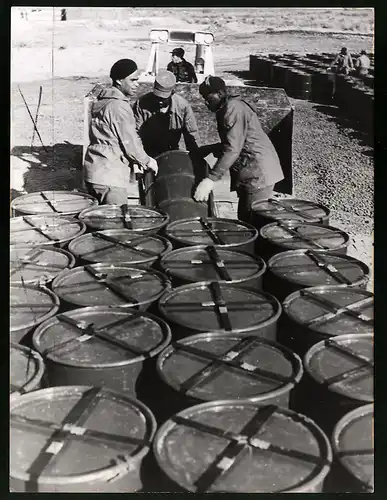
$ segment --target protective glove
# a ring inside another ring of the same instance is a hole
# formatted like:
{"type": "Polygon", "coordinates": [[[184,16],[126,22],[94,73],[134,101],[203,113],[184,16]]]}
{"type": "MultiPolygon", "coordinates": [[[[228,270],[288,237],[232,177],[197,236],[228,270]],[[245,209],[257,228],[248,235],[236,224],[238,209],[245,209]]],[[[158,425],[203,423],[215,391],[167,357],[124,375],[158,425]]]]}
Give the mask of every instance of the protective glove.
{"type": "Polygon", "coordinates": [[[214,181],[207,177],[200,182],[195,191],[194,195],[194,199],[199,202],[203,201],[207,201],[210,194],[213,189],[214,185],[214,181]]]}
{"type": "Polygon", "coordinates": [[[158,166],[157,162],[154,158],[150,158],[148,163],[147,164],[147,169],[148,169],[152,170],[155,174],[156,176],[158,172],[158,166]]]}

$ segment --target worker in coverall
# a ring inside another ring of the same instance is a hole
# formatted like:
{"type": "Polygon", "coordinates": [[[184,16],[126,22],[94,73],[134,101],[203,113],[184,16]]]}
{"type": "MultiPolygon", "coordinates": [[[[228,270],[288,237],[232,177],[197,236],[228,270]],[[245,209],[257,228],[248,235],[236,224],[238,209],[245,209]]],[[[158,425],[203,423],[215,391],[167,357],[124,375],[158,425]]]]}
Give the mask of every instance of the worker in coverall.
{"type": "Polygon", "coordinates": [[[133,96],[138,86],[138,73],[136,63],[129,59],[121,59],[112,66],[110,74],[113,84],[111,88],[103,89],[92,106],[91,113],[91,120],[89,133],[90,143],[86,152],[83,170],[86,188],[91,195],[97,198],[100,203],[122,205],[127,203],[128,191],[131,173],[148,169],[157,172],[157,162],[146,154],[136,130],[134,117],[129,97],[133,96]]]}
{"type": "Polygon", "coordinates": [[[370,60],[368,56],[367,55],[365,50],[362,50],[360,55],[361,56],[357,58],[355,65],[357,73],[359,76],[363,76],[367,75],[370,67],[370,60]]]}
{"type": "Polygon", "coordinates": [[[206,102],[207,107],[216,114],[217,125],[221,143],[213,145],[203,146],[201,150],[204,157],[212,152],[218,159],[210,173],[197,187],[194,197],[197,201],[206,201],[214,187],[214,182],[220,179],[229,168],[231,181],[231,191],[236,191],[239,199],[238,208],[238,219],[245,222],[249,222],[251,209],[253,202],[270,198],[273,193],[274,185],[285,177],[283,173],[277,153],[272,143],[267,135],[263,130],[255,110],[248,103],[236,96],[227,95],[224,80],[218,77],[208,76],[198,89],[206,102]]]}
{"type": "Polygon", "coordinates": [[[142,96],[134,103],[133,110],[136,122],[136,127],[143,144],[145,150],[148,155],[155,157],[166,151],[179,149],[179,143],[182,136],[183,136],[186,148],[189,152],[193,153],[198,150],[199,135],[196,120],[192,109],[188,101],[181,96],[174,93],[176,82],[175,76],[171,72],[163,70],[156,75],[153,91],[142,96]]]}
{"type": "Polygon", "coordinates": [[[348,75],[350,71],[354,70],[354,67],[351,55],[348,51],[346,47],[343,47],[340,52],[336,57],[332,64],[327,70],[332,70],[333,66],[338,74],[344,74],[348,75]]]}
{"type": "Polygon", "coordinates": [[[185,52],[183,48],[174,48],[171,53],[172,57],[172,61],[167,65],[167,70],[171,72],[175,75],[177,83],[178,82],[197,83],[197,77],[194,68],[192,64],[185,60],[184,56],[185,52]]]}

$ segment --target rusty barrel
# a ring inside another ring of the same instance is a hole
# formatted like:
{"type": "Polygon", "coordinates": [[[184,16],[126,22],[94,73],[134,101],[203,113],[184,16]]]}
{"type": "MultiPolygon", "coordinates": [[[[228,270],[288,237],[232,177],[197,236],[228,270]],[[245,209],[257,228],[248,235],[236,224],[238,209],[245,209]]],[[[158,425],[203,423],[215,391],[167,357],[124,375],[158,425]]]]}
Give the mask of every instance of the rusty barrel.
{"type": "Polygon", "coordinates": [[[150,361],[168,345],[171,339],[170,328],[164,321],[151,314],[125,308],[100,306],[77,309],[57,315],[39,326],[33,336],[33,346],[44,358],[47,370],[47,378],[50,385],[80,385],[88,383],[98,386],[103,385],[135,397],[137,380],[141,371],[147,369],[150,361]]]}
{"type": "Polygon", "coordinates": [[[281,200],[271,199],[255,202],[252,204],[251,223],[258,231],[265,225],[275,221],[290,220],[300,222],[312,223],[325,225],[329,225],[330,210],[324,205],[305,200],[297,199],[283,199],[281,200]]]}
{"type": "Polygon", "coordinates": [[[309,249],[315,252],[323,251],[327,253],[346,254],[350,239],[347,233],[333,226],[323,226],[319,224],[313,224],[304,222],[283,220],[270,223],[264,226],[260,230],[260,236],[257,242],[257,253],[267,260],[272,256],[278,253],[288,250],[309,249]]]}
{"type": "Polygon", "coordinates": [[[286,408],[244,401],[233,400],[205,403],[188,408],[175,415],[165,422],[158,431],[153,442],[153,450],[159,466],[175,488],[166,491],[187,491],[193,493],[244,493],[321,492],[324,481],[330,469],[332,460],[332,451],[328,438],[311,420],[286,408]]]}
{"type": "Polygon", "coordinates": [[[121,229],[125,228],[143,234],[154,234],[158,232],[169,223],[169,215],[158,210],[141,206],[121,205],[123,206],[111,205],[100,205],[83,210],[79,215],[78,218],[85,223],[89,230],[121,229]]]}
{"type": "Polygon", "coordinates": [[[190,283],[202,281],[221,281],[243,287],[260,290],[262,287],[262,282],[263,276],[266,270],[266,264],[262,258],[243,252],[238,252],[211,245],[207,246],[203,245],[177,249],[170,252],[161,258],[160,263],[161,268],[170,278],[174,287],[190,283]]]}
{"type": "Polygon", "coordinates": [[[61,217],[52,215],[37,215],[29,216],[25,216],[10,218],[10,244],[13,245],[55,246],[64,247],[68,242],[85,233],[86,227],[84,223],[77,219],[65,217],[61,217]]]}
{"type": "Polygon", "coordinates": [[[11,207],[13,215],[40,215],[63,216],[75,216],[85,209],[98,204],[97,199],[85,193],[73,191],[56,190],[44,191],[29,193],[16,198],[11,203],[11,207]]]}
{"type": "Polygon", "coordinates": [[[336,255],[321,251],[317,252],[310,249],[306,250],[290,250],[279,253],[270,258],[267,263],[268,269],[264,276],[264,289],[269,293],[275,296],[280,300],[284,300],[287,296],[296,291],[304,288],[324,285],[335,286],[339,285],[365,288],[368,280],[369,272],[368,266],[364,263],[354,258],[347,255],[336,255]]]}
{"type": "Polygon", "coordinates": [[[10,347],[10,393],[14,395],[21,395],[39,389],[41,386],[45,368],[43,359],[39,353],[27,347],[17,344],[11,342],[10,347]]]}
{"type": "Polygon", "coordinates": [[[256,241],[258,237],[258,231],[251,225],[238,220],[222,218],[198,218],[184,219],[172,222],[167,226],[165,232],[166,236],[172,243],[175,248],[199,245],[212,245],[231,250],[244,251],[254,255],[256,241]]]}
{"type": "Polygon", "coordinates": [[[73,268],[75,264],[75,258],[70,252],[51,246],[32,246],[10,245],[10,279],[11,283],[20,284],[35,284],[51,282],[58,274],[64,270],[73,268]]]}
{"type": "Polygon", "coordinates": [[[374,493],[374,411],[373,404],[368,404],[355,409],[343,416],[341,420],[337,423],[332,434],[331,441],[334,459],[331,471],[327,478],[327,492],[370,493],[374,493]]]}
{"type": "Polygon", "coordinates": [[[128,229],[111,229],[109,230],[97,231],[83,235],[70,242],[68,250],[76,256],[78,260],[78,264],[101,263],[126,263],[135,267],[148,268],[157,262],[160,257],[172,249],[171,243],[166,239],[158,235],[150,235],[146,234],[142,235],[128,229]]]}
{"type": "Polygon", "coordinates": [[[91,493],[110,492],[126,493],[140,491],[143,486],[142,476],[143,472],[144,458],[147,454],[156,429],[156,424],[153,414],[144,404],[121,393],[104,388],[78,385],[44,389],[12,399],[10,406],[10,488],[15,492],[91,493]],[[55,469],[52,468],[55,459],[55,469]]]}
{"type": "Polygon", "coordinates": [[[171,283],[165,275],[155,270],[135,268],[129,264],[111,263],[98,263],[78,267],[60,273],[52,283],[52,289],[59,297],[62,305],[67,309],[78,307],[97,306],[114,306],[131,307],[142,310],[146,310],[160,298],[166,290],[171,289],[171,283]]]}
{"type": "Polygon", "coordinates": [[[304,366],[305,374],[303,379],[294,392],[293,408],[311,418],[330,436],[336,423],[348,412],[360,406],[373,402],[374,398],[374,369],[373,334],[350,334],[348,335],[340,335],[320,342],[311,347],[304,357],[304,366]]]}
{"type": "Polygon", "coordinates": [[[360,288],[336,286],[322,286],[316,287],[304,288],[289,295],[282,303],[283,311],[279,327],[278,337],[279,341],[296,352],[303,356],[313,345],[323,340],[333,338],[338,335],[355,334],[372,334],[374,327],[374,298],[373,293],[360,288]]]}
{"type": "Polygon", "coordinates": [[[169,406],[162,408],[168,412],[168,417],[190,406],[208,401],[237,399],[288,407],[290,394],[301,379],[303,371],[301,359],[291,351],[277,343],[254,336],[248,337],[232,334],[203,333],[180,340],[167,347],[157,358],[157,370],[161,383],[160,392],[169,406]]]}
{"type": "Polygon", "coordinates": [[[276,340],[277,323],[281,313],[281,305],[276,298],[262,291],[241,288],[233,284],[214,282],[200,282],[181,286],[166,293],[159,299],[159,309],[162,315],[171,326],[172,334],[174,340],[198,333],[211,332],[248,335],[254,335],[271,340],[276,340]]]}
{"type": "Polygon", "coordinates": [[[204,159],[200,158],[181,150],[173,150],[167,151],[156,157],[159,169],[156,178],[152,172],[146,173],[144,179],[144,197],[145,205],[149,207],[156,207],[169,215],[171,221],[189,217],[206,217],[211,215],[208,203],[196,202],[193,198],[194,193],[197,186],[202,179],[206,177],[208,165],[204,159]]]}

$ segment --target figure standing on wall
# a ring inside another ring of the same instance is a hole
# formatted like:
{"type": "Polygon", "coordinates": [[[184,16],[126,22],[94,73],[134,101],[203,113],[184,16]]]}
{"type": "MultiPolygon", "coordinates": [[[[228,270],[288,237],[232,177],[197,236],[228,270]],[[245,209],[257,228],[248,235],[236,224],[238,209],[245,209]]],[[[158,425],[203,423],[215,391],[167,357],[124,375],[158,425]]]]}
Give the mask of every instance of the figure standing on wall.
{"type": "Polygon", "coordinates": [[[67,13],[65,8],[64,8],[62,9],[61,10],[61,21],[66,21],[67,19],[67,13]]]}

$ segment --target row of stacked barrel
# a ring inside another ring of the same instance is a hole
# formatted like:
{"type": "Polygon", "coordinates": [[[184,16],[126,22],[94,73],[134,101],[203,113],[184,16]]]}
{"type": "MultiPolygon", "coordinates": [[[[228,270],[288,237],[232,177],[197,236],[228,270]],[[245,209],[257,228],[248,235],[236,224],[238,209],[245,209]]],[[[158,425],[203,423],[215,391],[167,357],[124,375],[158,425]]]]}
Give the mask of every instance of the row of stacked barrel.
{"type": "Polygon", "coordinates": [[[166,212],[141,206],[99,206],[93,198],[82,193],[44,192],[20,196],[12,204],[16,217],[11,219],[11,491],[117,492],[150,491],[228,492],[331,491],[373,491],[373,455],[372,432],[373,410],[373,294],[365,289],[369,270],[365,264],[346,255],[349,235],[329,225],[329,208],[303,200],[270,200],[254,204],[251,225],[230,219],[196,217],[171,222],[166,212]]]}
{"type": "Polygon", "coordinates": [[[312,53],[304,55],[292,54],[250,55],[250,72],[252,79],[256,81],[258,85],[283,88],[290,97],[326,104],[337,104],[342,111],[349,117],[357,121],[365,130],[372,131],[374,98],[374,75],[373,54],[370,55],[371,67],[367,75],[361,76],[353,73],[348,75],[334,73],[328,69],[336,54],[324,53],[312,53]]]}

